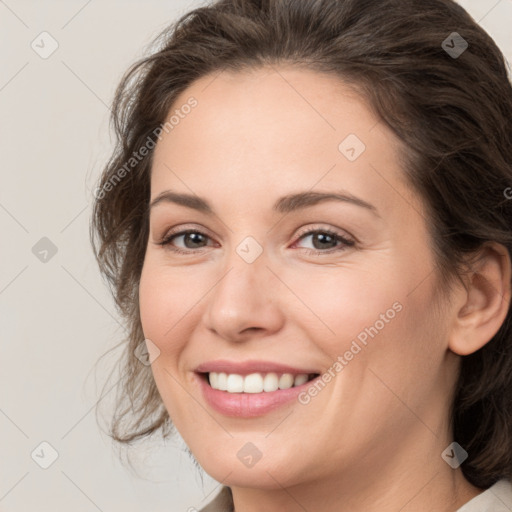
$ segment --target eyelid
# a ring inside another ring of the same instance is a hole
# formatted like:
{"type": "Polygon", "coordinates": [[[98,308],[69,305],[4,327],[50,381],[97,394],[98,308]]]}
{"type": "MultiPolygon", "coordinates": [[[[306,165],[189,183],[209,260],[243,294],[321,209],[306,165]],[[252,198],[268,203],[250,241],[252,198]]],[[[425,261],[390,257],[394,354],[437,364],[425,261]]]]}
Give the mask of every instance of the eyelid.
{"type": "Polygon", "coordinates": [[[160,240],[164,240],[168,238],[173,235],[182,233],[184,231],[196,231],[201,233],[207,236],[212,239],[214,238],[209,230],[203,227],[196,224],[179,224],[165,230],[163,235],[160,238],[160,240]]]}

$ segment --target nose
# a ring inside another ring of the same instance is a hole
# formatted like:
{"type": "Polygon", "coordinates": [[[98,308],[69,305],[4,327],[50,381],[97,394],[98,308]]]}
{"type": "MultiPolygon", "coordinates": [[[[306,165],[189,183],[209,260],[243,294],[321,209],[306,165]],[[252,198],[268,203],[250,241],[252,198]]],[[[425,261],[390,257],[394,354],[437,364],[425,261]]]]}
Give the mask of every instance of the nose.
{"type": "Polygon", "coordinates": [[[232,342],[238,342],[257,337],[265,337],[278,331],[284,323],[284,316],[279,304],[278,281],[273,273],[267,268],[265,259],[262,254],[255,262],[247,263],[235,253],[230,260],[228,268],[207,296],[208,303],[204,313],[204,321],[208,329],[225,339],[232,342]]]}

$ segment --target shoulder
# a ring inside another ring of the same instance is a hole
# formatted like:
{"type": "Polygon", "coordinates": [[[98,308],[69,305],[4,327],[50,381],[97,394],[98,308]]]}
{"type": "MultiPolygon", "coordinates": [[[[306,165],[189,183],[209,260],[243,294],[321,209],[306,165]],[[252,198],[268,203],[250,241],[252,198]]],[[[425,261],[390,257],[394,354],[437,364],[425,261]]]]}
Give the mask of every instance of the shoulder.
{"type": "Polygon", "coordinates": [[[512,512],[512,481],[505,479],[501,479],[492,486],[471,500],[456,511],[457,512],[512,512]]]}
{"type": "Polygon", "coordinates": [[[228,486],[223,486],[219,493],[213,498],[213,500],[204,507],[199,510],[199,512],[233,512],[234,508],[231,490],[228,486]]]}

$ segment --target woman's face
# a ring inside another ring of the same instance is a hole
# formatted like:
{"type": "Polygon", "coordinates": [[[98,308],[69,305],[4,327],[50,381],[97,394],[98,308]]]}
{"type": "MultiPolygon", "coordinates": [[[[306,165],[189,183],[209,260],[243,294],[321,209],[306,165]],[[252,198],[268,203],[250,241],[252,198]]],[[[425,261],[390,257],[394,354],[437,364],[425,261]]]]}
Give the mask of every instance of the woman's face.
{"type": "Polygon", "coordinates": [[[333,77],[290,67],[282,67],[277,71],[267,68],[249,73],[224,73],[205,76],[182,93],[169,114],[177,116],[156,146],[151,178],[151,202],[160,197],[151,209],[149,239],[140,285],[140,309],[144,335],[161,351],[151,366],[155,381],[170,417],[198,461],[211,476],[227,484],[263,488],[300,485],[333,475],[369,482],[374,474],[407,463],[408,470],[438,464],[449,437],[447,417],[458,358],[446,348],[451,311],[447,305],[442,314],[435,310],[436,276],[423,204],[402,179],[398,154],[399,142],[358,97],[333,77]],[[297,374],[320,375],[314,381],[303,383],[297,374]],[[197,102],[194,108],[182,108],[192,96],[197,102]],[[214,386],[228,389],[213,389],[206,378],[211,369],[214,386]],[[158,245],[166,237],[168,245],[158,245]]]}

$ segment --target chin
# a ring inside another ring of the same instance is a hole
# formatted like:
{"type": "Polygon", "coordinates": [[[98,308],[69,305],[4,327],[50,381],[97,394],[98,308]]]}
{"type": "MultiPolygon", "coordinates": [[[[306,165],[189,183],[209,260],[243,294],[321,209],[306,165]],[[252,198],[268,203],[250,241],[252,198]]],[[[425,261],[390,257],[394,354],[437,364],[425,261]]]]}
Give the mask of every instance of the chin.
{"type": "Polygon", "coordinates": [[[266,457],[262,454],[260,459],[249,441],[245,443],[237,439],[235,451],[223,447],[213,453],[204,454],[195,458],[208,475],[224,485],[265,490],[273,490],[282,489],[282,486],[292,486],[300,480],[301,467],[296,467],[296,463],[305,464],[304,459],[299,457],[296,461],[292,460],[284,452],[282,459],[276,458],[275,451],[272,458],[266,457]],[[294,467],[293,473],[289,468],[294,467]]]}

